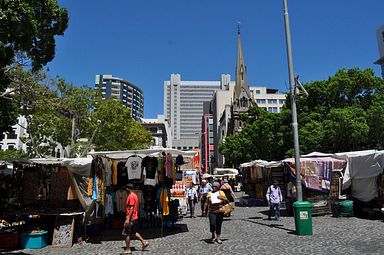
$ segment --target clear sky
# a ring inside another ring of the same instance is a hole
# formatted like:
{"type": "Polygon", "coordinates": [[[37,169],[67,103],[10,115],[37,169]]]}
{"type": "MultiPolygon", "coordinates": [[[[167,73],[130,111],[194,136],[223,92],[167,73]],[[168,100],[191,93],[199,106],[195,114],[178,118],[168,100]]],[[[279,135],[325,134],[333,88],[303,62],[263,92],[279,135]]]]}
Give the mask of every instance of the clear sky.
{"type": "MultiPolygon", "coordinates": [[[[235,72],[237,48],[237,23],[241,21],[241,36],[250,85],[276,88],[283,92],[288,90],[288,77],[283,14],[283,0],[91,0],[71,1],[67,0],[59,0],[59,4],[68,9],[70,18],[68,28],[63,36],[56,38],[57,46],[55,59],[48,64],[50,77],[58,75],[75,85],[83,85],[94,86],[95,74],[111,74],[129,81],[144,90],[144,118],[153,118],[163,113],[163,82],[170,79],[171,73],[180,73],[182,80],[219,80],[222,73],[231,73],[231,79],[235,81],[235,72]]],[[[355,67],[375,69],[376,76],[380,76],[380,68],[372,63],[379,58],[376,31],[384,22],[384,0],[363,1],[359,0],[288,0],[295,74],[300,74],[302,82],[326,79],[342,67],[347,68],[355,67]]]]}

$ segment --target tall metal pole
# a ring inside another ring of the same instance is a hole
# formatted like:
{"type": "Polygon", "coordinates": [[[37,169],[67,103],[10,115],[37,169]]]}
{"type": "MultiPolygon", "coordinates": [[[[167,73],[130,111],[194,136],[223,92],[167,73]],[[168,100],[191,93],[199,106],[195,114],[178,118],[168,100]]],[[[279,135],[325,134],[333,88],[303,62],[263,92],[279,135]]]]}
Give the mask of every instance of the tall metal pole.
{"type": "Polygon", "coordinates": [[[300,169],[300,159],[299,144],[298,129],[297,116],[295,92],[295,80],[294,76],[292,54],[291,43],[291,39],[289,19],[287,3],[287,0],[283,0],[284,2],[284,12],[285,30],[287,51],[287,55],[289,76],[290,87],[291,97],[292,122],[293,133],[294,151],[295,160],[296,176],[296,180],[297,200],[302,202],[302,191],[300,169]]]}

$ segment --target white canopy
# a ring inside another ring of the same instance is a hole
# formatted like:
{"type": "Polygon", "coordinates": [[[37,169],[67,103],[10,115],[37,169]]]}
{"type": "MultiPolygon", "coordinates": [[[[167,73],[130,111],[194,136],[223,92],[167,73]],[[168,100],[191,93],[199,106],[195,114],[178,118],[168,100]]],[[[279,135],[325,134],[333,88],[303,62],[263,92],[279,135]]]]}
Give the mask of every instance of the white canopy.
{"type": "Polygon", "coordinates": [[[243,168],[246,167],[256,166],[265,167],[269,167],[267,168],[275,167],[279,167],[283,165],[284,164],[280,161],[271,161],[259,160],[255,160],[253,161],[244,163],[239,166],[243,168]]]}
{"type": "Polygon", "coordinates": [[[303,155],[300,156],[303,158],[318,157],[330,157],[334,155],[330,153],[315,152],[311,152],[311,153],[303,155]]]}
{"type": "Polygon", "coordinates": [[[237,169],[231,168],[215,168],[214,170],[214,174],[217,175],[225,175],[223,174],[237,175],[239,173],[237,169]]]}
{"type": "Polygon", "coordinates": [[[343,189],[346,189],[351,186],[351,190],[352,196],[362,201],[370,201],[376,197],[378,189],[376,179],[379,174],[383,172],[384,164],[384,151],[367,150],[365,151],[347,152],[334,154],[334,158],[343,159],[347,161],[347,164],[343,179],[343,189]]]}
{"type": "Polygon", "coordinates": [[[183,151],[170,148],[159,148],[157,149],[149,149],[137,150],[115,151],[107,151],[91,152],[87,155],[96,155],[105,156],[111,159],[126,159],[130,156],[135,154],[147,156],[148,155],[154,156],[162,152],[169,153],[173,155],[180,155],[188,157],[192,157],[196,155],[198,153],[195,151],[183,151]]]}

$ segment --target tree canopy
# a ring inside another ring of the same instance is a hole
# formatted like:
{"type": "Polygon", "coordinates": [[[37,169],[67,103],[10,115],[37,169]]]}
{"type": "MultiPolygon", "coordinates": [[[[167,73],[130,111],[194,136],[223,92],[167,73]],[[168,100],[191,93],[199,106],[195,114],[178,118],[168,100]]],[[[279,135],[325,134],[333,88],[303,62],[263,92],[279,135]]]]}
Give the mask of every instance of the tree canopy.
{"type": "MultiPolygon", "coordinates": [[[[297,96],[297,105],[300,151],[302,153],[308,153],[318,151],[334,153],[338,152],[371,149],[384,149],[384,82],[382,78],[376,77],[371,69],[361,70],[357,68],[351,69],[340,69],[337,73],[326,80],[316,81],[304,84],[305,88],[309,92],[309,97],[297,96]]],[[[245,127],[241,132],[226,138],[224,142],[220,147],[220,153],[224,155],[228,164],[236,167],[241,163],[251,160],[259,159],[270,160],[280,160],[288,156],[293,156],[293,150],[290,103],[290,95],[288,95],[284,109],[279,113],[270,113],[255,106],[249,109],[245,127]]]]}
{"type": "Polygon", "coordinates": [[[68,25],[68,14],[66,9],[59,7],[56,0],[2,0],[0,3],[0,106],[0,117],[2,121],[0,123],[0,132],[9,131],[18,116],[18,104],[7,97],[1,96],[9,86],[13,78],[12,73],[12,69],[21,65],[29,67],[32,71],[36,71],[53,59],[55,55],[55,36],[63,34],[68,25]]]}

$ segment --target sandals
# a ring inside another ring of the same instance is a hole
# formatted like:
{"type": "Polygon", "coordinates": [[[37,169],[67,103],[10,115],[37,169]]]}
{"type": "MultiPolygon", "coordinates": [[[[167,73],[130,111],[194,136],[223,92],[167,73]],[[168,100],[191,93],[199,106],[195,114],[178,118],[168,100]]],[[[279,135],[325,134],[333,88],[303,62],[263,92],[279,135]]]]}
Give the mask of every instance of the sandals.
{"type": "Polygon", "coordinates": [[[142,246],[142,251],[143,251],[149,246],[149,242],[147,241],[146,240],[142,246]]]}
{"type": "Polygon", "coordinates": [[[219,244],[222,244],[222,241],[219,239],[218,239],[215,241],[219,244]]]}

